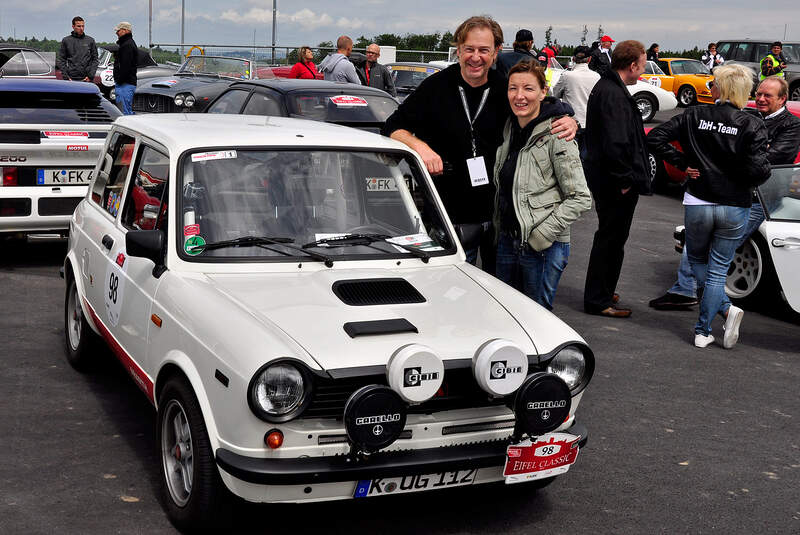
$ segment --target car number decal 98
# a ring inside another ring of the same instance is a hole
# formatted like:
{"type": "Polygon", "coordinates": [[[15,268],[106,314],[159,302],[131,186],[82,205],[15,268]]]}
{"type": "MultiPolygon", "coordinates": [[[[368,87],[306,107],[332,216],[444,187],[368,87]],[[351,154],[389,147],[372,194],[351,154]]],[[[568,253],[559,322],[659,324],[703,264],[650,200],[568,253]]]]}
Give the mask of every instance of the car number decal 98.
{"type": "Polygon", "coordinates": [[[119,322],[122,305],[124,300],[125,278],[124,274],[127,270],[127,256],[123,247],[111,256],[106,273],[104,288],[104,298],[108,320],[112,326],[116,326],[119,322]]]}
{"type": "Polygon", "coordinates": [[[475,481],[477,469],[464,470],[421,475],[412,475],[399,477],[358,480],[354,493],[354,498],[374,497],[389,494],[396,494],[431,490],[439,488],[470,485],[475,481]]]}

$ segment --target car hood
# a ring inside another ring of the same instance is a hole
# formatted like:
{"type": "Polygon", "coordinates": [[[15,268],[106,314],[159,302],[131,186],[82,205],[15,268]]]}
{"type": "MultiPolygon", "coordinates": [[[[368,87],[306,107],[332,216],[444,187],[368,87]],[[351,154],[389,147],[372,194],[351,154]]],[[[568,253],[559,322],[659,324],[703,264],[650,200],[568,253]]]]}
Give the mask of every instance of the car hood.
{"type": "MultiPolygon", "coordinates": [[[[261,320],[265,326],[277,326],[302,346],[325,370],[370,366],[383,366],[398,348],[411,343],[418,343],[431,347],[443,360],[471,359],[479,347],[488,340],[502,338],[516,342],[526,354],[536,354],[536,348],[528,334],[508,311],[480,285],[455,266],[427,267],[399,272],[394,270],[327,270],[314,273],[282,274],[275,273],[244,275],[215,274],[207,276],[218,291],[261,320]],[[336,281],[390,278],[398,278],[398,273],[426,299],[424,303],[385,305],[354,306],[343,303],[331,289],[336,281]],[[418,329],[418,333],[385,334],[351,337],[344,330],[344,323],[404,318],[418,329]]],[[[541,309],[544,316],[551,314],[541,309]]]]}
{"type": "Polygon", "coordinates": [[[148,81],[137,86],[137,91],[140,92],[144,91],[152,93],[165,94],[175,94],[182,92],[190,91],[196,88],[209,86],[209,84],[220,84],[226,87],[232,83],[230,79],[198,75],[200,76],[181,76],[161,77],[148,81]]]}

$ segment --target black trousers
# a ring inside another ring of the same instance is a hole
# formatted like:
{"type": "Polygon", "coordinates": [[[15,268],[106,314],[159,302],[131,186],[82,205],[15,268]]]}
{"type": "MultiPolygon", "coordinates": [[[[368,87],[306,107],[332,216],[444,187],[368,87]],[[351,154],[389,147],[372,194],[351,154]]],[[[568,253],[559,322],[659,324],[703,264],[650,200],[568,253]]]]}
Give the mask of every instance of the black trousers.
{"type": "Polygon", "coordinates": [[[639,195],[633,188],[624,195],[618,190],[591,188],[599,223],[598,228],[595,233],[586,276],[584,295],[584,308],[586,312],[597,313],[611,306],[613,297],[618,281],[624,257],[624,246],[627,240],[639,195]]]}

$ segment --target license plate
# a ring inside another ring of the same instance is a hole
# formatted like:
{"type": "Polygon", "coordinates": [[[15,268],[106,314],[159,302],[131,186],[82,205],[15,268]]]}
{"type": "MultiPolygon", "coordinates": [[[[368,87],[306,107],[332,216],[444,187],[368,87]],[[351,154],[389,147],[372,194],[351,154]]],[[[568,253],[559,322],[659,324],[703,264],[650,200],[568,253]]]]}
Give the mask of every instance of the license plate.
{"type": "Polygon", "coordinates": [[[37,176],[37,185],[43,185],[86,184],[91,181],[93,173],[93,169],[38,169],[37,176]]]}
{"type": "Polygon", "coordinates": [[[354,494],[354,498],[360,498],[414,492],[459,486],[470,485],[474,482],[477,470],[473,469],[430,474],[366,480],[361,480],[357,483],[354,494]]]}
{"type": "Polygon", "coordinates": [[[527,439],[517,444],[508,445],[505,467],[503,474],[507,484],[517,483],[551,477],[567,472],[570,466],[575,463],[579,452],[578,440],[582,437],[559,432],[542,435],[534,440],[527,439]]]}

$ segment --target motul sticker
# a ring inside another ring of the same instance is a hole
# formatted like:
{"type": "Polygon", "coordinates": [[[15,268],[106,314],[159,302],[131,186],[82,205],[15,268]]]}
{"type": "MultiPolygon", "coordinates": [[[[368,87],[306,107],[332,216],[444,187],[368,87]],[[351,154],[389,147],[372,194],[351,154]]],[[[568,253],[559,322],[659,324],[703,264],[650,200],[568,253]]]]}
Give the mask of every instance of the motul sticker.
{"type": "Polygon", "coordinates": [[[360,97],[343,95],[329,97],[331,101],[338,106],[347,107],[365,107],[369,105],[366,100],[360,97]]]}
{"type": "Polygon", "coordinates": [[[89,132],[65,131],[43,131],[42,133],[48,138],[54,138],[77,137],[82,137],[89,138],[89,132]]]}
{"type": "Polygon", "coordinates": [[[74,151],[78,152],[79,151],[88,151],[89,149],[88,145],[67,145],[67,151],[71,152],[74,151]]]}
{"type": "Polygon", "coordinates": [[[190,224],[192,225],[188,225],[184,226],[184,236],[195,236],[200,234],[200,228],[199,224],[190,224]]]}
{"type": "Polygon", "coordinates": [[[233,159],[237,158],[237,151],[233,150],[226,151],[218,151],[199,153],[192,154],[192,162],[205,161],[210,160],[229,159],[233,159]]]}

